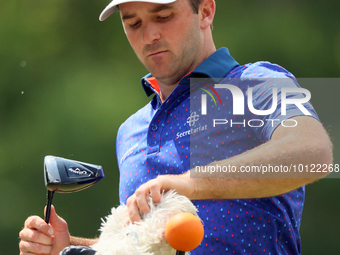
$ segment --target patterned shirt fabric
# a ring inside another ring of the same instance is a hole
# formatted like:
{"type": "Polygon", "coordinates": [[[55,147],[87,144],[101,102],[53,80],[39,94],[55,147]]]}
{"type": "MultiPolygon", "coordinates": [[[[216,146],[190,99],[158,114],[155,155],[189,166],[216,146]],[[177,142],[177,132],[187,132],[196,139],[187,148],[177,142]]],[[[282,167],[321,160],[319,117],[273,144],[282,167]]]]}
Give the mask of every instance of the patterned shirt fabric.
{"type": "MultiPolygon", "coordinates": [[[[231,57],[227,48],[221,48],[211,55],[194,70],[180,80],[179,84],[164,102],[159,101],[157,81],[149,74],[142,79],[142,85],[147,95],[156,94],[149,103],[126,120],[118,130],[116,146],[120,175],[119,194],[121,203],[126,203],[127,198],[131,196],[140,185],[160,175],[169,174],[181,174],[199,165],[203,166],[212,162],[229,158],[256,147],[270,140],[272,134],[282,121],[297,116],[305,115],[295,105],[287,105],[287,115],[281,115],[281,103],[280,99],[275,111],[267,116],[257,116],[251,113],[246,105],[244,116],[233,115],[233,102],[231,92],[225,88],[217,90],[222,103],[214,104],[213,99],[207,101],[207,116],[200,115],[202,122],[193,123],[190,103],[200,102],[202,90],[191,90],[190,79],[199,77],[212,78],[225,78],[219,82],[241,79],[237,86],[248,97],[246,92],[249,87],[253,88],[254,109],[267,109],[271,107],[272,87],[277,87],[279,95],[283,86],[276,78],[285,78],[290,81],[289,86],[299,87],[293,75],[280,66],[266,62],[259,62],[240,65],[231,57]],[[204,128],[204,121],[211,122],[211,116],[222,116],[237,125],[218,125],[214,128],[204,128]],[[264,125],[252,128],[259,119],[263,120],[264,125]],[[259,87],[257,82],[259,78],[267,79],[259,87]],[[247,124],[250,119],[256,119],[251,126],[247,124]],[[274,119],[279,121],[268,121],[264,119],[274,119]]],[[[204,224],[204,238],[200,246],[190,253],[199,255],[210,254],[265,254],[269,255],[280,254],[301,254],[301,247],[299,231],[304,202],[305,188],[301,187],[288,193],[273,197],[257,199],[209,200],[197,200],[193,201],[204,224]]],[[[319,119],[310,102],[303,105],[310,112],[312,117],[319,119]]]]}

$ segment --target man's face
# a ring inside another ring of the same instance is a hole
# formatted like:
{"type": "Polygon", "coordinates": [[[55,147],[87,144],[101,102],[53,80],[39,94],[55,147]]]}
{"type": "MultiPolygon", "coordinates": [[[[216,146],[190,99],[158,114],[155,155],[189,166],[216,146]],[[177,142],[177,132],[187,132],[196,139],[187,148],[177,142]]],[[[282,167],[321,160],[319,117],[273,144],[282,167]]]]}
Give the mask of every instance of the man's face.
{"type": "Polygon", "coordinates": [[[130,2],[119,5],[123,26],[127,37],[138,58],[153,76],[159,81],[168,85],[172,85],[176,83],[185,75],[191,71],[203,60],[198,57],[201,51],[202,39],[198,17],[198,15],[193,13],[190,4],[187,0],[179,0],[170,4],[158,4],[142,2],[130,2]]]}

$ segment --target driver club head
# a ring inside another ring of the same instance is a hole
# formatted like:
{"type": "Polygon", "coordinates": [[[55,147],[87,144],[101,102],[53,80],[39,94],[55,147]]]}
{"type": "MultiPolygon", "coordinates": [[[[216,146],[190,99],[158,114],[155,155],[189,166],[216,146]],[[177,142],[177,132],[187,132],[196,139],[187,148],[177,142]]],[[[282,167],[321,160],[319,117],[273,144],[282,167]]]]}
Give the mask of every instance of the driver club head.
{"type": "Polygon", "coordinates": [[[52,201],[54,192],[67,193],[79,191],[87,188],[93,185],[104,177],[102,166],[76,161],[53,156],[45,156],[44,161],[44,173],[45,185],[47,189],[47,203],[45,217],[45,222],[49,223],[52,201]]]}
{"type": "Polygon", "coordinates": [[[93,185],[104,177],[104,173],[101,166],[67,159],[59,157],[51,156],[45,156],[44,163],[44,172],[45,184],[46,188],[50,191],[62,193],[67,193],[79,191],[87,188],[93,185]]]}

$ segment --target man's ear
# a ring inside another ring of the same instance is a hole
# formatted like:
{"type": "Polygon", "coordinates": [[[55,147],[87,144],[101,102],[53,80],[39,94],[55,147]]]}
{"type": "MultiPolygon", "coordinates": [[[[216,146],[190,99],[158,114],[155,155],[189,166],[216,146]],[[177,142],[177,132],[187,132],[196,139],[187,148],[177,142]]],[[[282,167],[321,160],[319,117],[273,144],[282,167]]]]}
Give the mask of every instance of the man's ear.
{"type": "Polygon", "coordinates": [[[203,0],[199,7],[200,23],[201,30],[202,29],[204,29],[212,25],[212,24],[215,14],[216,7],[215,0],[203,0]]]}

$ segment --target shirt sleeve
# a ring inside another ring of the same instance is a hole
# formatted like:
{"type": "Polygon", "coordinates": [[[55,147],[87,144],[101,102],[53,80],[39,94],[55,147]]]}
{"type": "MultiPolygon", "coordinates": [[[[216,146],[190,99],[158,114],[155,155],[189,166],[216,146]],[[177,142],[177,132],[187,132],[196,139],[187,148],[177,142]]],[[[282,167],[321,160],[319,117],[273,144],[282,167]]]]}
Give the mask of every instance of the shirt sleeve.
{"type": "Polygon", "coordinates": [[[256,125],[254,132],[259,139],[265,142],[271,139],[273,133],[280,124],[288,128],[292,128],[299,124],[295,121],[289,119],[299,116],[310,116],[320,121],[316,112],[310,101],[307,101],[310,94],[308,90],[301,88],[296,79],[292,74],[280,66],[266,62],[259,62],[250,66],[243,74],[242,79],[253,80],[255,85],[249,89],[246,95],[246,102],[250,101],[248,104],[248,110],[246,113],[248,120],[251,120],[250,125],[256,125]]]}

